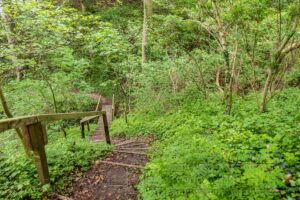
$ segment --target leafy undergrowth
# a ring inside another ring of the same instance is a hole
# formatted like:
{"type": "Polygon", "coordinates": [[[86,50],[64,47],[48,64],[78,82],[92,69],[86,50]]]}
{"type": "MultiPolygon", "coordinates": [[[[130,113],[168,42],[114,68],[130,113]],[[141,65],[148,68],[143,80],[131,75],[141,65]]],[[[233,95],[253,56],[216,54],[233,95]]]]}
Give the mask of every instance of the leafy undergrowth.
{"type": "Polygon", "coordinates": [[[140,194],[142,199],[199,199],[203,200],[222,199],[236,199],[240,200],[249,199],[300,199],[300,115],[298,111],[300,107],[300,96],[298,90],[286,90],[272,100],[269,106],[269,112],[263,114],[259,113],[253,97],[249,96],[243,99],[236,99],[232,116],[223,115],[224,106],[214,98],[207,101],[189,101],[179,108],[166,114],[146,112],[141,111],[129,116],[129,125],[125,124],[123,118],[115,121],[112,128],[114,134],[123,134],[134,136],[145,134],[156,133],[160,138],[153,151],[151,160],[148,164],[139,187],[140,194]],[[284,181],[286,174],[292,174],[292,181],[284,181]]]}
{"type": "MultiPolygon", "coordinates": [[[[67,130],[67,139],[63,138],[61,133],[48,130],[49,136],[49,144],[45,146],[51,179],[52,190],[49,185],[41,187],[38,180],[36,169],[32,160],[26,158],[25,154],[21,148],[16,148],[19,144],[12,133],[8,132],[1,135],[0,142],[1,146],[3,146],[0,151],[0,199],[41,199],[41,197],[52,192],[53,190],[58,191],[63,189],[70,180],[70,174],[77,170],[84,171],[89,169],[92,162],[98,159],[106,153],[109,148],[105,143],[92,143],[87,139],[83,141],[80,137],[80,131],[78,126],[67,130]]],[[[95,124],[92,129],[97,128],[95,124]]]]}

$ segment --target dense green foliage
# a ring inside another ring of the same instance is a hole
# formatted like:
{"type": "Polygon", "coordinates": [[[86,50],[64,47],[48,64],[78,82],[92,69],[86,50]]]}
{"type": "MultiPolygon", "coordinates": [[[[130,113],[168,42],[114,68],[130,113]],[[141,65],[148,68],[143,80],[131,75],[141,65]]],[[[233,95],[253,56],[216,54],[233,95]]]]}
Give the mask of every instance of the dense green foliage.
{"type": "Polygon", "coordinates": [[[272,101],[270,113],[259,114],[252,96],[236,100],[235,111],[231,116],[227,116],[222,113],[224,106],[213,97],[207,101],[203,101],[195,99],[183,100],[180,106],[165,114],[159,112],[145,113],[145,109],[130,116],[128,125],[121,119],[115,122],[112,128],[114,133],[134,136],[148,134],[157,134],[159,138],[152,153],[152,160],[147,166],[143,180],[139,187],[143,199],[270,199],[287,197],[291,199],[299,197],[300,175],[299,133],[300,117],[299,112],[294,112],[300,105],[300,97],[298,89],[284,91],[272,101]],[[284,175],[290,172],[294,177],[290,187],[284,186],[284,175]]]}
{"type": "MultiPolygon", "coordinates": [[[[148,7],[142,8],[149,0],[140,1],[124,0],[67,1],[53,0],[38,1],[28,0],[21,1],[1,0],[0,8],[0,86],[7,100],[9,108],[14,116],[42,113],[85,111],[94,110],[96,102],[90,98],[91,94],[98,93],[110,99],[114,93],[116,100],[116,115],[121,118],[112,123],[112,133],[136,137],[142,135],[155,134],[158,139],[139,187],[142,199],[285,199],[294,200],[300,198],[299,110],[300,106],[299,29],[300,3],[296,0],[153,0],[153,11],[151,16],[146,15],[148,7]],[[142,60],[142,53],[146,54],[146,59],[142,60]],[[285,180],[287,175],[293,178],[285,180]]],[[[104,154],[108,147],[101,144],[94,144],[79,139],[78,128],[67,129],[68,137],[64,139],[58,129],[63,126],[67,128],[73,127],[79,121],[64,121],[49,125],[50,143],[47,147],[53,190],[59,190],[68,185],[66,177],[78,169],[86,170],[95,159],[104,154]]],[[[35,169],[30,159],[25,157],[18,137],[12,132],[0,133],[0,198],[15,199],[38,199],[49,192],[49,186],[40,187],[36,178],[35,169]]],[[[0,119],[7,118],[4,110],[0,105],[0,119]]]]}

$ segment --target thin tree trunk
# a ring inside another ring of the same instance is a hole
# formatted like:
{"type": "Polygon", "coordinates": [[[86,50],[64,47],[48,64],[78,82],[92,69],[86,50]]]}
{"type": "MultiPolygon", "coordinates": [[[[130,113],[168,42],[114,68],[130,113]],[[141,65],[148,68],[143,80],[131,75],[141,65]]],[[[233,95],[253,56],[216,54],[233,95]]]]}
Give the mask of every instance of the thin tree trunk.
{"type": "MultiPolygon", "coordinates": [[[[227,44],[225,38],[224,30],[222,22],[216,0],[212,0],[212,5],[214,13],[215,19],[217,21],[218,29],[218,37],[221,47],[223,51],[224,57],[224,59],[226,63],[227,68],[229,63],[227,62],[228,60],[226,57],[226,53],[224,52],[228,52],[227,49],[227,44]]],[[[216,74],[216,84],[220,93],[226,95],[224,92],[224,91],[221,86],[220,81],[221,70],[219,67],[216,74]]]]}
{"type": "MultiPolygon", "coordinates": [[[[55,94],[53,88],[51,84],[48,80],[44,79],[47,83],[48,86],[50,90],[52,95],[53,103],[55,111],[55,113],[58,113],[57,101],[56,100],[55,94]]],[[[60,123],[60,130],[62,131],[65,138],[67,137],[67,134],[64,127],[63,123],[60,123]]]]}
{"type": "Polygon", "coordinates": [[[144,0],[144,12],[143,26],[142,41],[142,63],[145,63],[147,60],[146,53],[147,37],[147,31],[148,27],[147,20],[146,3],[145,2],[147,0],[144,0]]]}
{"type": "Polygon", "coordinates": [[[229,88],[227,96],[227,102],[226,109],[225,113],[229,115],[231,114],[232,107],[233,91],[233,84],[235,79],[235,75],[236,59],[238,50],[238,46],[236,43],[235,51],[233,55],[232,61],[231,65],[232,63],[231,75],[229,84],[229,88]]]}
{"type": "Polygon", "coordinates": [[[81,8],[81,12],[84,12],[82,13],[86,12],[86,7],[83,2],[82,0],[80,2],[81,8]]]}
{"type": "Polygon", "coordinates": [[[143,26],[142,41],[142,63],[146,63],[147,62],[146,47],[147,49],[148,39],[148,18],[151,17],[152,13],[152,0],[144,0],[143,6],[144,12],[143,26]]]}
{"type": "MultiPolygon", "coordinates": [[[[47,79],[41,71],[40,73],[41,75],[44,81],[45,81],[49,88],[52,96],[53,104],[55,113],[58,113],[58,108],[55,94],[54,90],[51,84],[47,79]]],[[[62,132],[65,138],[67,137],[67,134],[64,127],[63,123],[60,123],[60,129],[62,132]]]]}
{"type": "Polygon", "coordinates": [[[267,94],[268,96],[269,87],[270,87],[273,75],[273,69],[271,68],[268,69],[268,74],[267,78],[263,91],[262,96],[262,100],[260,110],[260,112],[265,112],[266,110],[267,94]]]}
{"type": "Polygon", "coordinates": [[[281,64],[285,56],[289,53],[299,48],[300,48],[300,41],[295,42],[291,44],[289,44],[290,41],[295,34],[299,23],[300,13],[300,0],[298,2],[298,10],[297,14],[294,19],[293,25],[289,35],[286,36],[281,43],[278,48],[274,56],[274,62],[270,68],[268,69],[268,73],[267,80],[266,80],[262,95],[262,99],[260,108],[260,112],[265,112],[267,108],[267,100],[268,92],[272,83],[274,70],[277,71],[281,64]]]}
{"type": "Polygon", "coordinates": [[[222,88],[220,82],[221,70],[222,69],[218,68],[216,74],[216,84],[220,93],[223,94],[224,94],[224,90],[222,88]]]}
{"type": "Polygon", "coordinates": [[[232,87],[231,83],[227,83],[229,79],[230,82],[232,75],[230,72],[230,60],[229,53],[226,40],[225,37],[225,31],[223,23],[220,14],[219,9],[217,5],[217,1],[215,0],[211,0],[215,19],[217,23],[218,27],[218,38],[222,48],[223,52],[225,69],[225,73],[224,78],[225,78],[224,83],[224,91],[222,88],[220,84],[220,77],[221,71],[220,67],[217,71],[216,78],[216,84],[218,87],[219,91],[223,93],[225,98],[226,106],[225,113],[230,114],[232,105],[232,89],[229,87],[232,87]]]}
{"type": "MultiPolygon", "coordinates": [[[[1,86],[0,88],[0,99],[5,115],[9,118],[13,118],[13,115],[9,109],[9,107],[8,107],[6,99],[4,95],[1,86]]],[[[29,155],[30,157],[30,153],[26,147],[22,131],[20,130],[22,129],[17,128],[14,130],[18,133],[17,134],[21,141],[25,151],[28,157],[29,155]]]]}

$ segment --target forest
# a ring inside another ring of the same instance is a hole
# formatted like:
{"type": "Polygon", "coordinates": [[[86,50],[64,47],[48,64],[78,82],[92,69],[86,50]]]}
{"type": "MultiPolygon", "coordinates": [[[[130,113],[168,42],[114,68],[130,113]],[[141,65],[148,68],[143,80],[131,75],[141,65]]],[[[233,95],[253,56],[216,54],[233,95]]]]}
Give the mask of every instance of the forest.
{"type": "Polygon", "coordinates": [[[59,0],[0,0],[0,200],[55,200],[95,199],[188,200],[300,200],[300,0],[71,0],[67,1],[59,0]]]}

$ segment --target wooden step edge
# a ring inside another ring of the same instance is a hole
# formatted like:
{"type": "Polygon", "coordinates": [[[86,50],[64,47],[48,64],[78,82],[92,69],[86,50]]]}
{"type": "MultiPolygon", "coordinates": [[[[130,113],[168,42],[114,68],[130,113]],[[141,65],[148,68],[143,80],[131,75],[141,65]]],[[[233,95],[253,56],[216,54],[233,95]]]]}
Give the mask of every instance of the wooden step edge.
{"type": "Polygon", "coordinates": [[[130,140],[132,141],[125,141],[115,145],[113,146],[117,146],[116,147],[128,144],[135,142],[135,140],[130,140]]]}
{"type": "Polygon", "coordinates": [[[134,154],[141,155],[148,155],[146,153],[140,152],[124,151],[120,150],[112,150],[113,152],[122,153],[134,154]]]}
{"type": "Polygon", "coordinates": [[[98,161],[97,164],[100,163],[104,164],[108,164],[113,165],[126,167],[133,168],[143,169],[145,167],[138,165],[134,165],[121,163],[117,162],[103,161],[98,161]]]}
{"type": "Polygon", "coordinates": [[[123,147],[119,147],[118,150],[148,150],[151,148],[129,148],[123,147]]]}
{"type": "MultiPolygon", "coordinates": [[[[126,148],[146,148],[147,146],[147,149],[150,145],[146,143],[136,143],[132,144],[129,144],[123,147],[126,148]]],[[[120,148],[122,148],[121,146],[120,148]]]]}
{"type": "Polygon", "coordinates": [[[58,199],[63,200],[72,200],[74,199],[61,195],[57,194],[55,195],[58,199]]]}

